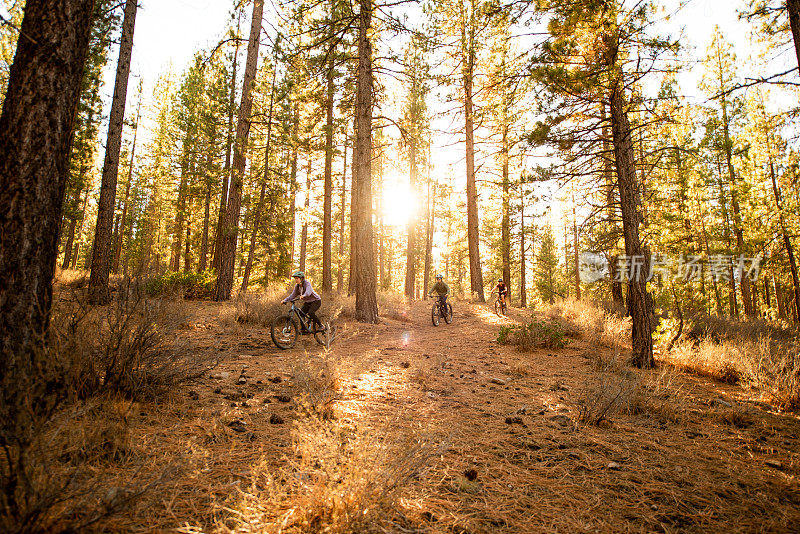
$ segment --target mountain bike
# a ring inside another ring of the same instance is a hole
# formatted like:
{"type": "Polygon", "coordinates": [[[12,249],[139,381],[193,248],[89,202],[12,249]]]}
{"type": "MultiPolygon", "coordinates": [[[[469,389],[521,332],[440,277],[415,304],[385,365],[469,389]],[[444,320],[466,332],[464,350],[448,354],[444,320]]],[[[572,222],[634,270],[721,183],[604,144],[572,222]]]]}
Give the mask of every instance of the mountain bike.
{"type": "Polygon", "coordinates": [[[310,317],[294,304],[300,299],[296,299],[291,302],[291,307],[287,314],[276,317],[273,321],[271,327],[271,337],[276,346],[281,349],[289,349],[294,346],[299,334],[313,334],[318,343],[329,348],[336,336],[336,324],[330,320],[323,322],[321,328],[316,327],[310,317]]]}
{"type": "Polygon", "coordinates": [[[434,326],[439,326],[441,317],[447,324],[451,324],[453,313],[452,306],[448,301],[445,305],[439,299],[433,304],[431,312],[432,322],[434,326]]]}
{"type": "Polygon", "coordinates": [[[506,315],[507,307],[505,299],[501,299],[499,294],[494,303],[494,307],[495,313],[499,316],[506,315]]]}

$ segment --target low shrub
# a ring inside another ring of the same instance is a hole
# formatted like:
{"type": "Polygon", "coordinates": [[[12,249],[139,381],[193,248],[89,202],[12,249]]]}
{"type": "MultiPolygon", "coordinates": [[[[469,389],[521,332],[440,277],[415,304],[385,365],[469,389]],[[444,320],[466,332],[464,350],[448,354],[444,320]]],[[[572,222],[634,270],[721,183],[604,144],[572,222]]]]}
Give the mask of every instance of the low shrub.
{"type": "Polygon", "coordinates": [[[586,300],[569,300],[554,304],[543,310],[544,315],[554,321],[558,321],[562,323],[564,330],[568,332],[568,337],[581,337],[590,343],[608,347],[624,347],[629,345],[631,334],[631,319],[613,310],[605,310],[603,305],[586,300]]]}
{"type": "Polygon", "coordinates": [[[188,299],[209,299],[214,297],[216,275],[213,271],[195,272],[173,272],[169,271],[161,275],[148,279],[145,284],[145,289],[149,297],[168,296],[179,296],[188,299]]]}
{"type": "Polygon", "coordinates": [[[565,347],[569,342],[567,338],[567,333],[561,324],[555,321],[548,321],[532,320],[531,322],[521,325],[505,326],[501,326],[497,339],[499,344],[514,345],[520,350],[531,350],[535,348],[551,348],[556,349],[565,347]]]}
{"type": "Polygon", "coordinates": [[[138,401],[157,401],[170,394],[177,385],[204,374],[212,365],[210,361],[175,345],[175,331],[185,323],[180,303],[147,300],[136,287],[121,287],[111,305],[100,307],[88,307],[76,293],[72,299],[60,294],[51,314],[49,330],[37,349],[23,358],[15,358],[2,377],[2,402],[0,406],[0,449],[3,455],[0,470],[0,532],[80,532],[109,516],[122,512],[150,486],[140,481],[128,481],[109,489],[106,475],[96,466],[126,462],[132,453],[127,431],[126,412],[138,401]]]}

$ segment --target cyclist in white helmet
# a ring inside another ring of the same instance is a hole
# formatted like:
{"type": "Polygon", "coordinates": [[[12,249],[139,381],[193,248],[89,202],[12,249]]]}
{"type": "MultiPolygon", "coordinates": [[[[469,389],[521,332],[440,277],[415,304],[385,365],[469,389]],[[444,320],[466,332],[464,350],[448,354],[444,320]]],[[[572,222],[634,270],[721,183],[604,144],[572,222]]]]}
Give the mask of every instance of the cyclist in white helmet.
{"type": "MultiPolygon", "coordinates": [[[[311,319],[315,330],[322,330],[322,325],[316,314],[320,308],[322,303],[322,299],[313,289],[310,282],[305,277],[303,271],[297,271],[292,275],[295,285],[291,294],[282,301],[283,305],[299,297],[304,302],[301,311],[311,319]]],[[[303,325],[303,333],[309,333],[305,329],[303,325]]]]}
{"type": "Polygon", "coordinates": [[[434,292],[438,295],[440,302],[442,306],[446,305],[447,297],[450,293],[450,289],[448,285],[444,282],[444,278],[443,274],[436,274],[436,282],[429,292],[429,297],[433,297],[434,292]]]}

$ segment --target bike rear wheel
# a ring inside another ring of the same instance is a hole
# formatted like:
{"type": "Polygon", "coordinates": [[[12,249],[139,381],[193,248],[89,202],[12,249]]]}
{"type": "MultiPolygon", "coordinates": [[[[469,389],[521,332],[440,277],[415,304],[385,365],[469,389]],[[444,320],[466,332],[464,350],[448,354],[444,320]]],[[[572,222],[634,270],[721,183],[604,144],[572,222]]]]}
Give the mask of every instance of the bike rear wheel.
{"type": "Polygon", "coordinates": [[[451,324],[452,322],[453,312],[452,307],[450,303],[446,303],[446,309],[444,312],[444,319],[447,324],[451,324]]]}
{"type": "Polygon", "coordinates": [[[431,313],[432,322],[434,326],[438,326],[439,324],[440,312],[439,305],[438,303],[433,305],[431,313]]]}
{"type": "Polygon", "coordinates": [[[289,315],[276,317],[273,321],[271,327],[271,337],[276,346],[281,349],[289,349],[293,347],[297,339],[298,333],[297,325],[295,323],[289,315]]]}
{"type": "Polygon", "coordinates": [[[317,342],[329,349],[331,345],[336,336],[337,329],[336,324],[332,321],[325,321],[323,324],[323,331],[318,331],[313,334],[317,342]]]}

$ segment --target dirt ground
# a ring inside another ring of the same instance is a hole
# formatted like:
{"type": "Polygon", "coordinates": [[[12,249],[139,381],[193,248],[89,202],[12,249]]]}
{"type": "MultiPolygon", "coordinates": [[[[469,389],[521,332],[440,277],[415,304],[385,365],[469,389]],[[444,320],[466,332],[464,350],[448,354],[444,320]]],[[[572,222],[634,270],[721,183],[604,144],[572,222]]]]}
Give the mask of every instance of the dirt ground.
{"type": "Polygon", "coordinates": [[[293,350],[279,351],[271,342],[268,329],[259,325],[240,325],[220,320],[225,304],[190,302],[179,342],[198,354],[216,354],[221,363],[197,383],[183,388],[166,404],[127,407],[126,423],[132,451],[129,460],[111,466],[122,481],[140,479],[142,484],[162,473],[158,483],[127,514],[102,528],[112,530],[206,532],[226,529],[282,531],[280,523],[252,524],[252,514],[239,507],[245,494],[254,492],[254,472],[279,472],[298,456],[296,441],[308,394],[323,397],[333,419],[377,435],[421,439],[434,446],[399,491],[394,512],[380,527],[387,531],[444,533],[619,532],[796,532],[800,526],[800,423],[796,415],[776,413],[755,398],[757,393],[664,369],[639,372],[614,367],[612,348],[592,346],[578,337],[565,348],[524,352],[496,343],[499,328],[530,317],[530,311],[511,309],[507,318],[497,317],[488,307],[454,301],[454,324],[431,325],[429,303],[420,302],[376,326],[340,321],[340,333],[329,355],[310,338],[303,338],[293,350]],[[336,377],[328,386],[309,385],[302,370],[306,364],[325,360],[336,377]],[[614,407],[598,418],[609,398],[614,407]]]}

